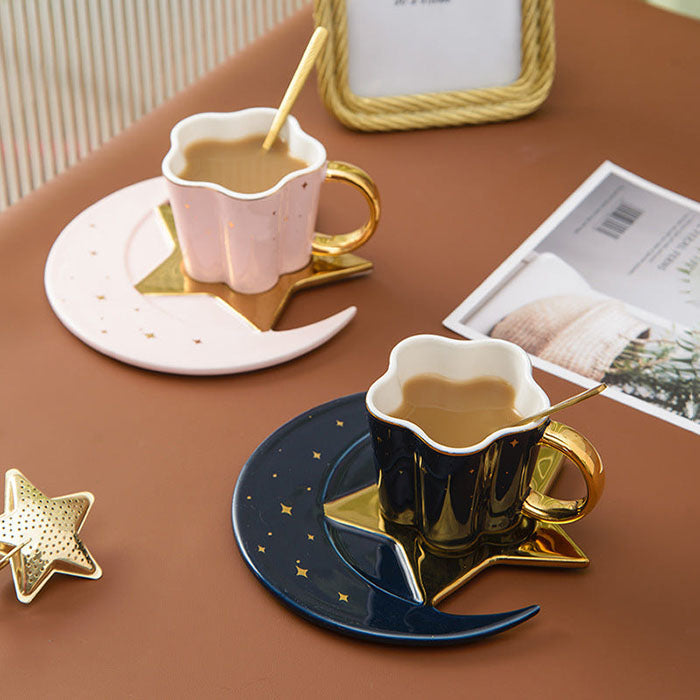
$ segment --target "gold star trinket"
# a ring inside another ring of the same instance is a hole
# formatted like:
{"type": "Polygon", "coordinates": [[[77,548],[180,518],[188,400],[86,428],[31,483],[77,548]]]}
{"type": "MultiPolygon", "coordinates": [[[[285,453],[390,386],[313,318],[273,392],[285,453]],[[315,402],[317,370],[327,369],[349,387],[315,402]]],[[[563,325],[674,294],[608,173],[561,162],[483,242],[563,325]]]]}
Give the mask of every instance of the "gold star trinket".
{"type": "Polygon", "coordinates": [[[47,497],[40,491],[17,469],[9,469],[5,475],[5,510],[0,518],[0,569],[10,563],[17,596],[22,603],[30,603],[56,572],[96,580],[102,576],[102,571],[78,536],[80,530],[94,501],[94,496],[87,491],[54,498],[47,497]]]}

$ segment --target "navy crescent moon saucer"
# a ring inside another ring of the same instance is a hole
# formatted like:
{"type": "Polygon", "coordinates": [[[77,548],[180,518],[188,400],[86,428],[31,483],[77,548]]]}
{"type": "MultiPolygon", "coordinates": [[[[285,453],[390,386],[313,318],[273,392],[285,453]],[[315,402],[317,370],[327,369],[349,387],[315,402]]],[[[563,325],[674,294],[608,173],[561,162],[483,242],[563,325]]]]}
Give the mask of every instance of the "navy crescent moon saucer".
{"type": "Polygon", "coordinates": [[[394,541],[375,533],[360,532],[337,525],[325,518],[323,504],[372,485],[376,479],[364,402],[364,392],[330,401],[287,422],[264,441],[249,458],[238,479],[233,498],[232,517],[236,539],[245,560],[262,584],[294,611],[316,623],[353,636],[381,642],[416,645],[436,645],[470,641],[503,631],[527,620],[539,611],[537,604],[508,612],[480,615],[451,615],[423,603],[394,541]]]}

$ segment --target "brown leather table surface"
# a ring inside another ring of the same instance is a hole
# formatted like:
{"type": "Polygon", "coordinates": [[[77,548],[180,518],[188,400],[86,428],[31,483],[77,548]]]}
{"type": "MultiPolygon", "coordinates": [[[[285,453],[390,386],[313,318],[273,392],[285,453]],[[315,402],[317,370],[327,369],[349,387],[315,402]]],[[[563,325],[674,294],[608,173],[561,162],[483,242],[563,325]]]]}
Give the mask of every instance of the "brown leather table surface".
{"type": "MultiPolygon", "coordinates": [[[[558,66],[552,95],[536,115],[513,123],[418,132],[363,135],[346,130],[324,111],[311,80],[293,110],[304,128],[325,142],[330,157],[354,162],[375,176],[385,209],[377,234],[361,252],[376,264],[371,276],[301,293],[288,309],[281,327],[294,328],[355,304],[359,314],[328,344],[292,362],[254,373],[211,378],[172,376],[137,369],[96,353],[70,334],[53,315],[43,291],[43,268],[49,248],[61,229],[85,207],[120,187],[158,174],[173,123],[191,113],[277,104],[312,26],[305,10],[0,217],[0,377],[0,462],[19,468],[49,496],[90,489],[97,499],[81,534],[105,573],[98,582],[57,575],[29,607],[16,601],[8,568],[0,573],[0,696],[4,697],[544,697],[697,697],[700,638],[698,545],[700,486],[697,436],[608,399],[597,399],[567,412],[565,419],[595,442],[607,465],[607,490],[593,515],[568,528],[593,563],[576,571],[500,567],[483,573],[444,604],[445,611],[467,613],[498,612],[537,603],[543,608],[535,618],[503,634],[473,644],[437,649],[382,646],[350,639],[315,626],[287,610],[258,583],[237,552],[229,517],[235,480],[250,453],[275,427],[312,406],[365,388],[385,370],[389,350],[399,339],[422,331],[449,335],[440,321],[605,158],[688,197],[700,199],[698,66],[700,62],[700,23],[628,0],[563,0],[557,3],[558,66]]],[[[363,204],[328,185],[322,198],[321,229],[342,230],[364,215],[363,204]]],[[[553,399],[563,398],[574,387],[540,371],[536,377],[553,399]]],[[[567,474],[560,489],[574,491],[579,483],[567,474]]]]}

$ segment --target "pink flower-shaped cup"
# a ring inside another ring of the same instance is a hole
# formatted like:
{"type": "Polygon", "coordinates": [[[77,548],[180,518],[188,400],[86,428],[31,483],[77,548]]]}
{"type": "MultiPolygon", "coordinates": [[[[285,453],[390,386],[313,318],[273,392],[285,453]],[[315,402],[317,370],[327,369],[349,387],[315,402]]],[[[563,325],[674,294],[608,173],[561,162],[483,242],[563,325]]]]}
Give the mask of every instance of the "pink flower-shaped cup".
{"type": "Polygon", "coordinates": [[[171,147],[162,163],[186,273],[195,279],[205,282],[223,282],[236,291],[244,293],[261,293],[273,287],[281,275],[298,270],[309,264],[312,254],[332,256],[351,251],[363,244],[374,233],[380,214],[379,196],[375,184],[365,172],[350,164],[327,160],[324,146],[301,129],[296,119],[288,117],[278,137],[288,144],[290,156],[308,163],[307,167],[289,173],[268,190],[250,194],[235,192],[215,183],[185,180],[179,176],[185,166],[185,150],[190,143],[203,140],[237,140],[268,131],[276,110],[271,108],[250,108],[230,113],[202,113],[191,116],[176,124],[171,133],[171,147]],[[327,179],[349,182],[362,191],[370,207],[370,219],[364,226],[350,233],[332,236],[314,233],[321,185],[327,179]]]}

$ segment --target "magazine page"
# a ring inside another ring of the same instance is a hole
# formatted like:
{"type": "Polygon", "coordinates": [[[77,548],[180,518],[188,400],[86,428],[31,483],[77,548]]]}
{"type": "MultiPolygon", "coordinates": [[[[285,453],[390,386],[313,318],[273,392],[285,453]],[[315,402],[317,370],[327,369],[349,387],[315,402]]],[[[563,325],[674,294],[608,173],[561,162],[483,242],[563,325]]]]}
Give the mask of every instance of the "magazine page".
{"type": "Polygon", "coordinates": [[[587,387],[604,380],[610,387],[606,395],[700,434],[700,204],[649,182],[607,161],[597,169],[562,205],[443,322],[448,328],[467,337],[497,337],[517,343],[529,352],[536,366],[587,387]]]}

